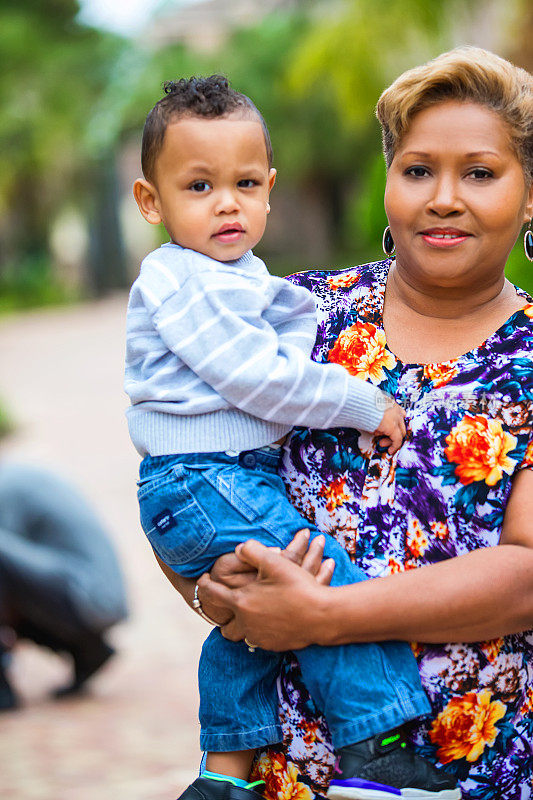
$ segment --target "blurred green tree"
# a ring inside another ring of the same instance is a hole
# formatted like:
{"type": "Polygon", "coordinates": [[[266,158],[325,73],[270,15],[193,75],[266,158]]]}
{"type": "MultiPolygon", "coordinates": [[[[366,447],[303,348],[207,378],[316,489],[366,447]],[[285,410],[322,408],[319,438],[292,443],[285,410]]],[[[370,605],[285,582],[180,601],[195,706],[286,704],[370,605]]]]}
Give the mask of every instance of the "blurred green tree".
{"type": "Polygon", "coordinates": [[[35,0],[3,0],[0,10],[0,63],[0,102],[2,109],[0,120],[0,206],[2,213],[0,263],[2,285],[17,286],[19,293],[24,294],[24,275],[31,276],[26,297],[30,303],[34,297],[35,281],[43,283],[53,281],[49,266],[49,232],[54,218],[63,205],[71,199],[87,204],[91,194],[92,162],[83,144],[83,132],[88,120],[88,111],[107,82],[109,71],[123,45],[116,37],[103,34],[77,24],[78,3],[74,0],[50,0],[46,4],[35,0]]]}

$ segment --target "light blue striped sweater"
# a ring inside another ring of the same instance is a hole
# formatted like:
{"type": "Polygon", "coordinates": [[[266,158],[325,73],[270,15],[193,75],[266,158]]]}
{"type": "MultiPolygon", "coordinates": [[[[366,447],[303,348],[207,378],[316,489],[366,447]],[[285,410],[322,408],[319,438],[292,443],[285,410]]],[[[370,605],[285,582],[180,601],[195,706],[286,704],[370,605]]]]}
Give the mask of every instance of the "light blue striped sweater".
{"type": "Polygon", "coordinates": [[[185,452],[240,451],[263,446],[283,437],[294,424],[318,428],[349,427],[372,431],[379,425],[383,412],[379,389],[350,375],[341,365],[315,363],[309,359],[316,336],[316,316],[314,300],[309,290],[269,274],[264,263],[249,251],[236,261],[222,262],[169,242],[147,256],[130,293],[127,316],[125,389],[133,405],[126,411],[131,438],[139,453],[153,456],[185,452]]]}

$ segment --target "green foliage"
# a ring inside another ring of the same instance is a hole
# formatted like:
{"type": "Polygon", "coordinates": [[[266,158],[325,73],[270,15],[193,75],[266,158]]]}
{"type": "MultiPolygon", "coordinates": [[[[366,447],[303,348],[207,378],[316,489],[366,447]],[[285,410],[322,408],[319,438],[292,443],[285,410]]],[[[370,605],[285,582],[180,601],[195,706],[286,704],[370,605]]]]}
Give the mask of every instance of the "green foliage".
{"type": "Polygon", "coordinates": [[[339,109],[343,121],[353,129],[365,127],[377,99],[384,84],[382,58],[386,51],[376,39],[383,24],[387,25],[388,11],[376,29],[370,23],[376,21],[372,13],[366,17],[362,14],[362,3],[352,4],[348,12],[339,19],[321,20],[295,50],[288,76],[288,84],[295,94],[309,96],[311,92],[320,89],[332,95],[339,109]]]}
{"type": "Polygon", "coordinates": [[[512,283],[521,288],[533,296],[533,263],[527,260],[524,252],[523,241],[523,236],[520,235],[509,257],[506,268],[506,276],[512,283]]]}
{"type": "Polygon", "coordinates": [[[78,171],[83,154],[80,150],[80,133],[87,119],[88,107],[107,80],[106,69],[116,50],[116,40],[75,24],[74,18],[78,4],[67,0],[44,4],[23,0],[17,3],[2,4],[0,12],[0,59],[4,66],[0,74],[0,102],[2,109],[0,120],[0,200],[5,203],[15,200],[21,180],[43,181],[41,200],[50,202],[56,199],[48,196],[62,184],[66,178],[71,179],[78,171]]]}
{"type": "Polygon", "coordinates": [[[4,265],[0,277],[0,313],[15,310],[48,305],[56,305],[76,299],[74,294],[63,286],[54,275],[51,264],[47,256],[42,254],[26,256],[4,265]]]}
{"type": "Polygon", "coordinates": [[[12,417],[3,403],[0,400],[0,439],[4,438],[7,435],[13,431],[15,426],[12,417]]]}
{"type": "Polygon", "coordinates": [[[359,184],[356,191],[352,193],[348,204],[345,223],[346,229],[344,240],[351,243],[353,252],[352,257],[354,261],[363,263],[376,260],[382,257],[381,243],[384,229],[387,223],[384,207],[384,195],[386,176],[385,162],[381,152],[377,152],[362,166],[359,184]]]}
{"type": "Polygon", "coordinates": [[[455,44],[456,31],[482,4],[482,0],[348,0],[341,6],[344,10],[338,14],[320,16],[306,37],[295,47],[288,75],[289,84],[295,93],[309,96],[310,92],[322,87],[333,96],[344,125],[353,130],[366,128],[378,98],[385,87],[401,72],[434,56],[455,44]]]}
{"type": "Polygon", "coordinates": [[[3,2],[0,8],[0,60],[3,66],[0,76],[0,207],[4,223],[1,230],[2,244],[0,251],[0,309],[63,301],[67,295],[52,278],[49,262],[49,235],[56,215],[70,201],[88,206],[92,169],[91,154],[84,144],[83,132],[87,125],[91,107],[108,80],[108,72],[123,44],[118,39],[78,25],[75,19],[79,9],[76,0],[54,0],[44,3],[33,0],[18,0],[18,2],[3,2]]]}

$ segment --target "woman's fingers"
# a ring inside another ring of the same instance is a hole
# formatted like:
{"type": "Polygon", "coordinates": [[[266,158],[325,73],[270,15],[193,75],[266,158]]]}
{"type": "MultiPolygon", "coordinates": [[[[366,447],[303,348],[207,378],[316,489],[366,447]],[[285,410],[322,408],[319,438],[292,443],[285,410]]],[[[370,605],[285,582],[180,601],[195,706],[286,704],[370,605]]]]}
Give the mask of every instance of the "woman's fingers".
{"type": "MultiPolygon", "coordinates": [[[[259,570],[257,580],[235,592],[234,618],[222,628],[222,634],[233,641],[245,637],[262,648],[279,652],[288,649],[299,649],[310,644],[308,620],[314,618],[314,604],[320,606],[324,599],[322,593],[326,590],[317,583],[316,578],[284,556],[251,539],[240,547],[240,556],[259,570]]],[[[323,576],[326,577],[331,566],[325,566],[323,576]]]]}
{"type": "MultiPolygon", "coordinates": [[[[316,536],[309,544],[310,531],[306,529],[299,530],[284,550],[277,548],[263,548],[271,554],[279,554],[298,565],[313,576],[318,577],[322,565],[325,542],[325,535],[316,536]]],[[[253,567],[248,563],[247,554],[253,551],[256,565],[264,558],[262,551],[255,550],[251,551],[247,548],[248,543],[238,545],[235,552],[245,565],[245,570],[249,570],[253,567]]],[[[326,568],[324,573],[321,573],[321,581],[327,576],[331,577],[331,566],[326,568]]],[[[225,579],[225,584],[230,585],[225,579]]],[[[244,585],[243,581],[238,585],[244,585]]]]}
{"type": "Polygon", "coordinates": [[[212,580],[209,573],[204,573],[198,580],[198,597],[204,611],[219,624],[227,623],[233,616],[233,611],[235,607],[235,598],[233,590],[222,583],[212,580]]]}
{"type": "Polygon", "coordinates": [[[240,560],[250,567],[256,570],[268,560],[270,554],[279,556],[280,552],[280,548],[269,548],[253,539],[251,539],[237,546],[235,552],[240,560]]]}
{"type": "Polygon", "coordinates": [[[211,569],[210,574],[212,580],[222,583],[231,588],[239,588],[256,579],[256,570],[242,560],[234,553],[228,553],[219,557],[211,569]]]}
{"type": "Polygon", "coordinates": [[[292,540],[282,552],[289,559],[300,565],[302,564],[308,550],[310,531],[307,529],[302,529],[296,533],[292,540]]]}
{"type": "Polygon", "coordinates": [[[302,567],[313,576],[317,576],[322,563],[325,543],[325,535],[319,535],[312,540],[301,562],[300,561],[302,567]]]}
{"type": "Polygon", "coordinates": [[[318,583],[322,585],[329,586],[334,572],[335,566],[335,562],[331,557],[322,562],[320,566],[319,570],[315,576],[318,583]]]}
{"type": "Polygon", "coordinates": [[[221,627],[221,634],[227,639],[234,642],[241,641],[245,638],[246,632],[244,627],[236,617],[233,617],[228,623],[221,627]]]}

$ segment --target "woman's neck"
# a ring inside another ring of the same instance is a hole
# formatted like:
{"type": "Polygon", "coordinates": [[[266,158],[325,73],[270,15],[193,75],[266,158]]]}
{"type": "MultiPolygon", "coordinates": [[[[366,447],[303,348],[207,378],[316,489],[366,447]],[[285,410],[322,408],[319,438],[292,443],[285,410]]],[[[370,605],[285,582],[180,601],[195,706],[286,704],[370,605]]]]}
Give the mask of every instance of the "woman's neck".
{"type": "Polygon", "coordinates": [[[500,308],[510,300],[517,297],[514,288],[505,278],[503,272],[481,285],[472,286],[464,285],[445,287],[416,280],[395,261],[391,267],[387,283],[386,300],[393,299],[406,309],[417,315],[437,320],[457,322],[458,320],[487,315],[495,307],[500,308]]]}
{"type": "Polygon", "coordinates": [[[516,291],[503,275],[481,287],[449,287],[431,286],[413,280],[394,264],[391,269],[387,283],[383,313],[383,322],[389,347],[403,363],[435,363],[448,361],[474,349],[487,339],[514,313],[525,304],[523,299],[517,296],[516,291]]]}

